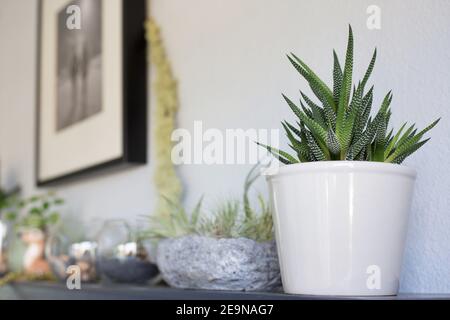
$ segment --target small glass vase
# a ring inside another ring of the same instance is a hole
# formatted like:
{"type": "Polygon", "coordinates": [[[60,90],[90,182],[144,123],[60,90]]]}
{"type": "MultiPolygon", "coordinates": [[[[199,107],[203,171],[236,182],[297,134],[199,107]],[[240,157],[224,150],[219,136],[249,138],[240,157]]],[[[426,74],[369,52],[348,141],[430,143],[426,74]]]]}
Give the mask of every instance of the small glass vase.
{"type": "Polygon", "coordinates": [[[1,220],[0,221],[0,277],[2,277],[8,272],[7,247],[8,233],[9,229],[8,225],[1,220]]]}
{"type": "Polygon", "coordinates": [[[60,281],[65,281],[69,275],[72,275],[75,270],[79,272],[80,280],[81,282],[88,283],[96,282],[99,278],[96,266],[96,258],[97,244],[91,241],[71,242],[64,234],[53,234],[47,242],[46,255],[51,267],[53,273],[60,281]]]}
{"type": "Polygon", "coordinates": [[[144,284],[155,277],[159,273],[156,265],[151,262],[149,255],[142,242],[133,235],[130,227],[124,220],[111,220],[106,222],[97,237],[98,249],[98,264],[101,274],[108,280],[115,282],[123,283],[144,284]]]}

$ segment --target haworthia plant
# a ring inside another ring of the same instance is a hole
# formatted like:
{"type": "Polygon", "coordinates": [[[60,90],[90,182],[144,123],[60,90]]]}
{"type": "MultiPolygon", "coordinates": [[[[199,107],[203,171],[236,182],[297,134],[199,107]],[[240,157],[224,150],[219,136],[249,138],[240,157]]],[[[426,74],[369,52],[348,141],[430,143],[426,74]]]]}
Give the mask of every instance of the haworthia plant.
{"type": "Polygon", "coordinates": [[[366,86],[374,68],[377,55],[376,48],[363,79],[352,87],[353,61],[353,49],[354,41],[351,26],[349,26],[349,34],[345,62],[342,69],[337,54],[333,51],[334,62],[333,71],[333,88],[329,88],[302,60],[292,53],[288,57],[289,61],[307,82],[318,101],[315,102],[301,91],[299,105],[295,104],[291,99],[283,95],[288,105],[298,119],[294,125],[286,121],[282,123],[294,155],[284,151],[261,144],[265,148],[284,164],[290,164],[302,162],[340,160],[386,162],[399,164],[425,144],[429,139],[423,140],[424,135],[436,125],[440,119],[435,121],[424,129],[418,132],[414,124],[408,127],[406,123],[395,134],[393,129],[388,130],[391,114],[391,104],[393,97],[391,92],[387,93],[379,109],[375,114],[371,115],[373,99],[373,87],[366,91],[366,86]]]}

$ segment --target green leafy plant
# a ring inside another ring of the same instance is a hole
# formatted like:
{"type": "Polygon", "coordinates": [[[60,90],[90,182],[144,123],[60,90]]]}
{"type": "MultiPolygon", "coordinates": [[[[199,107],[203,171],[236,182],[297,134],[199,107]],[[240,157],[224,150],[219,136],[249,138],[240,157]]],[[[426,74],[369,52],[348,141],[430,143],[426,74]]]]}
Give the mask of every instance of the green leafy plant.
{"type": "Polygon", "coordinates": [[[32,228],[47,231],[49,227],[56,224],[60,219],[60,214],[57,208],[64,204],[64,200],[58,197],[53,193],[49,193],[47,194],[39,195],[18,201],[15,205],[15,210],[12,210],[6,214],[6,219],[13,222],[17,228],[32,228]]]}
{"type": "Polygon", "coordinates": [[[419,131],[415,128],[415,124],[409,126],[405,123],[395,134],[393,129],[389,130],[389,122],[391,115],[390,107],[393,96],[391,92],[387,93],[377,113],[372,118],[371,114],[373,99],[373,86],[366,92],[366,86],[374,68],[377,55],[376,48],[364,77],[352,88],[353,58],[353,33],[350,25],[344,68],[342,70],[337,54],[333,51],[334,60],[333,75],[333,88],[329,88],[302,60],[292,53],[288,57],[289,61],[307,82],[318,101],[314,101],[301,91],[299,105],[297,105],[284,95],[283,96],[290,108],[298,118],[295,125],[285,121],[282,124],[290,143],[290,148],[295,152],[294,156],[284,151],[258,143],[265,148],[284,164],[290,164],[302,162],[338,160],[372,161],[401,164],[405,159],[424,145],[429,139],[423,140],[424,135],[436,125],[440,119],[435,121],[423,130],[419,131]]]}
{"type": "Polygon", "coordinates": [[[4,191],[0,189],[0,213],[9,206],[9,197],[4,191]]]}
{"type": "Polygon", "coordinates": [[[0,219],[1,217],[3,212],[6,211],[12,207],[13,207],[17,200],[17,196],[19,192],[19,188],[17,188],[10,192],[7,192],[1,189],[0,190],[0,219]]]}
{"type": "Polygon", "coordinates": [[[199,223],[199,219],[202,203],[202,198],[197,204],[194,210],[190,213],[180,204],[173,201],[167,198],[164,198],[168,205],[168,215],[159,215],[149,218],[152,226],[150,230],[144,233],[144,236],[155,239],[175,238],[198,233],[199,223]]]}
{"type": "Polygon", "coordinates": [[[169,205],[170,214],[162,217],[151,217],[152,226],[146,236],[154,239],[175,238],[194,234],[218,238],[233,238],[244,237],[260,242],[269,241],[273,239],[273,229],[272,214],[270,208],[266,203],[261,195],[258,197],[260,206],[259,210],[252,208],[249,199],[249,192],[253,184],[259,176],[258,171],[259,166],[255,166],[249,173],[245,180],[243,197],[242,201],[236,200],[227,200],[211,211],[209,215],[203,214],[202,207],[203,197],[197,204],[191,213],[187,212],[181,205],[166,199],[169,205]]]}

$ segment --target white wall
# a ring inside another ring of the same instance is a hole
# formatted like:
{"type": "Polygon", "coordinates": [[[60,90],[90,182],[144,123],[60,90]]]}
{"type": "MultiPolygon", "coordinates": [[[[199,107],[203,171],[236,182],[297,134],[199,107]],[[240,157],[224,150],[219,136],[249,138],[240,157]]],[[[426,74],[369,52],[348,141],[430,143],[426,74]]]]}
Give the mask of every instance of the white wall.
{"type": "MultiPolygon", "coordinates": [[[[376,84],[376,101],[380,102],[384,94],[392,88],[394,93],[393,121],[397,126],[406,119],[423,126],[440,116],[444,118],[432,134],[433,140],[406,163],[419,171],[408,236],[401,288],[405,292],[450,292],[450,174],[449,169],[450,147],[449,107],[450,95],[450,2],[443,0],[421,1],[389,0],[364,1],[358,0],[337,1],[271,0],[152,0],[152,13],[160,24],[175,73],[180,81],[181,110],[179,116],[179,126],[192,129],[194,120],[203,120],[205,128],[278,128],[280,120],[292,117],[280,97],[281,91],[296,98],[299,88],[305,89],[306,85],[286,61],[284,54],[293,50],[327,79],[331,79],[332,47],[343,55],[347,34],[347,24],[351,23],[355,32],[357,74],[362,74],[375,46],[379,48],[379,58],[372,81],[376,84]],[[366,28],[366,7],[376,3],[382,10],[382,30],[371,31],[366,28]]],[[[36,1],[24,0],[0,0],[0,157],[3,182],[10,185],[19,180],[27,194],[35,192],[33,171],[36,1]]],[[[150,164],[144,167],[98,176],[67,185],[59,190],[69,201],[72,211],[90,223],[110,217],[128,217],[131,221],[140,215],[151,213],[155,198],[152,182],[152,168],[150,164]]],[[[187,190],[187,204],[191,205],[205,192],[212,203],[226,196],[239,194],[241,182],[248,166],[191,166],[181,168],[181,174],[187,190]]],[[[262,181],[258,188],[265,190],[262,181]]]]}

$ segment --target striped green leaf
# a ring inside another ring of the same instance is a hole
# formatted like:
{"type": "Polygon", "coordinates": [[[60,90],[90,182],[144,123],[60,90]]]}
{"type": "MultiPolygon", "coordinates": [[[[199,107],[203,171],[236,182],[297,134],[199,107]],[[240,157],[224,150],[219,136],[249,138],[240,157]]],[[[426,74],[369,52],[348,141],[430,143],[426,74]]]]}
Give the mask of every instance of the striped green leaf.
{"type": "Polygon", "coordinates": [[[283,122],[282,124],[285,130],[287,136],[291,144],[290,145],[293,150],[297,153],[298,157],[302,162],[307,160],[309,152],[307,146],[307,144],[302,143],[302,141],[295,138],[287,123],[283,122]]]}
{"type": "Polygon", "coordinates": [[[296,70],[305,78],[316,95],[324,104],[325,102],[336,111],[336,107],[334,104],[333,94],[329,87],[300,59],[295,54],[291,53],[292,58],[288,56],[289,60],[296,70]]]}
{"type": "Polygon", "coordinates": [[[374,68],[375,63],[376,61],[377,53],[377,49],[375,49],[370,63],[363,79],[361,84],[363,89],[367,83],[371,75],[374,68]]]}
{"type": "Polygon", "coordinates": [[[308,132],[306,132],[307,142],[308,140],[308,145],[315,160],[318,161],[324,161],[328,159],[320,147],[317,142],[312,135],[308,132]]]}
{"type": "Polygon", "coordinates": [[[310,99],[304,93],[300,91],[302,97],[310,108],[312,112],[312,118],[316,120],[323,128],[327,128],[327,123],[325,114],[323,109],[316,104],[310,99]]]}
{"type": "Polygon", "coordinates": [[[397,133],[395,135],[390,141],[385,150],[384,157],[386,159],[388,158],[391,153],[391,152],[399,139],[403,131],[407,124],[408,123],[404,123],[397,133]]]}
{"type": "Polygon", "coordinates": [[[409,149],[399,156],[398,156],[391,162],[397,164],[401,164],[404,160],[415,152],[419,149],[431,139],[429,138],[416,144],[410,147],[409,149]]]}
{"type": "Polygon", "coordinates": [[[336,155],[340,153],[341,149],[340,144],[337,137],[332,129],[330,128],[328,131],[328,135],[327,137],[326,144],[331,153],[331,154],[336,155]]]}
{"type": "Polygon", "coordinates": [[[393,161],[400,156],[405,154],[406,153],[416,144],[420,141],[425,134],[437,125],[437,124],[440,120],[440,118],[439,118],[431,124],[417,134],[412,136],[410,136],[404,140],[400,145],[399,141],[399,145],[390,157],[386,159],[386,162],[391,162],[393,161]]]}
{"type": "Polygon", "coordinates": [[[299,118],[305,124],[314,136],[317,139],[321,142],[325,142],[327,138],[327,131],[318,123],[313,119],[309,117],[303,112],[288,98],[284,95],[283,96],[290,107],[299,118]]]}
{"type": "Polygon", "coordinates": [[[347,110],[349,102],[352,84],[353,62],[353,34],[352,29],[349,25],[349,34],[346,55],[345,65],[343,74],[342,89],[341,89],[339,102],[337,110],[336,127],[336,133],[342,144],[342,142],[340,138],[343,130],[344,130],[345,117],[347,110]]]}
{"type": "Polygon", "coordinates": [[[267,145],[262,144],[258,142],[257,143],[258,145],[265,148],[270,153],[281,162],[284,164],[289,164],[298,163],[299,161],[289,154],[283,151],[272,147],[267,145]]]}
{"type": "Polygon", "coordinates": [[[342,86],[343,77],[343,73],[340,65],[338,57],[334,49],[333,52],[334,63],[333,70],[333,97],[336,107],[339,103],[340,94],[342,86]]]}

